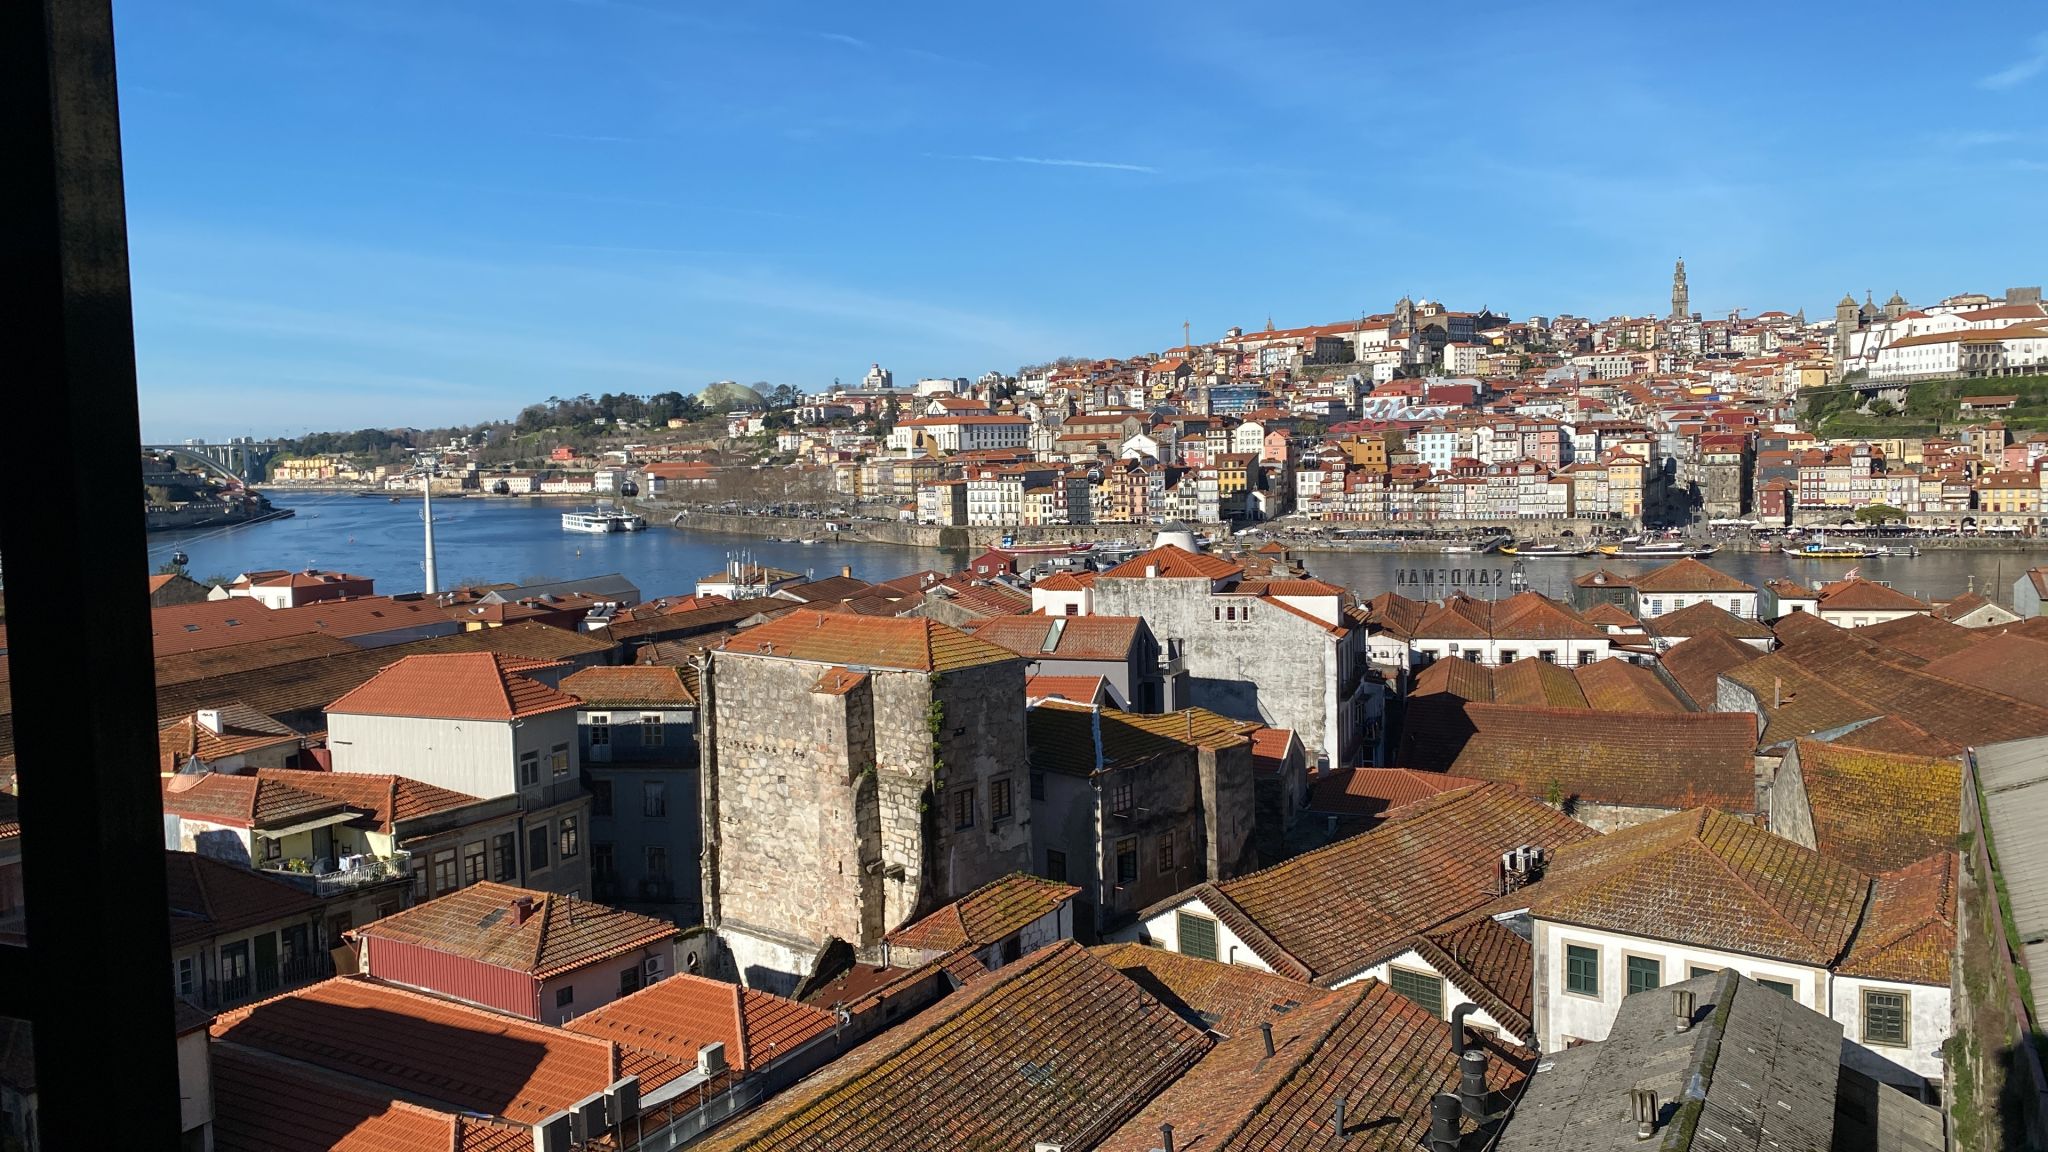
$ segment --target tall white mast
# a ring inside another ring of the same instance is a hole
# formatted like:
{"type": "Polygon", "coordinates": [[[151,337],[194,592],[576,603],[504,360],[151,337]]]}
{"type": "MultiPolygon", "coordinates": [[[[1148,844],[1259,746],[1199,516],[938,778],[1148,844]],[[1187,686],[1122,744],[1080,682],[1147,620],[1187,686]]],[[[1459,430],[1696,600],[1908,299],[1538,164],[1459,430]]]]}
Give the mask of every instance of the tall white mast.
{"type": "Polygon", "coordinates": [[[430,457],[423,468],[424,569],[425,591],[429,596],[438,592],[431,498],[431,482],[434,471],[434,461],[430,457]]]}

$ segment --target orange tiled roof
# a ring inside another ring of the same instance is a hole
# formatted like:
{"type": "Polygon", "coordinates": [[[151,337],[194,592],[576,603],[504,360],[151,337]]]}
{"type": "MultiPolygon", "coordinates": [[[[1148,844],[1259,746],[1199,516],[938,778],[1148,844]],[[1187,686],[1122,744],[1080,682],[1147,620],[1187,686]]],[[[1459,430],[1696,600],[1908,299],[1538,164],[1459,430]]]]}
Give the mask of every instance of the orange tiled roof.
{"type": "Polygon", "coordinates": [[[1772,630],[1761,622],[1736,616],[1718,605],[1703,600],[1646,621],[1646,629],[1654,635],[1668,638],[1687,639],[1708,631],[1720,631],[1739,639],[1770,641],[1775,635],[1772,630]]]}
{"type": "Polygon", "coordinates": [[[1379,817],[1412,803],[1443,793],[1483,783],[1477,779],[1404,768],[1349,768],[1326,774],[1312,784],[1306,811],[1370,817],[1379,817]]]}
{"type": "Polygon", "coordinates": [[[282,1057],[351,1079],[367,1094],[426,1101],[527,1127],[566,1109],[625,1075],[638,1075],[643,1095],[696,1068],[644,1050],[622,1047],[615,1067],[611,1043],[357,977],[338,977],[222,1015],[211,1030],[215,1041],[282,1057]]]}
{"type": "Polygon", "coordinates": [[[248,869],[189,852],[166,852],[167,888],[172,944],[182,945],[257,926],[309,915],[321,905],[317,897],[287,882],[267,877],[248,869]]]}
{"type": "Polygon", "coordinates": [[[609,957],[674,938],[679,932],[673,923],[566,896],[527,890],[492,882],[480,882],[356,928],[353,935],[369,943],[369,970],[375,971],[375,942],[384,940],[418,946],[543,979],[592,964],[609,957]],[[519,899],[531,900],[534,908],[522,924],[510,906],[519,899]]]}
{"type": "Polygon", "coordinates": [[[1419,767],[1441,767],[1458,774],[1509,784],[1536,798],[1555,794],[1591,803],[1676,809],[1709,803],[1744,812],[1755,810],[1753,751],[1756,743],[1755,718],[1747,713],[1641,713],[1521,707],[1473,702],[1454,711],[1417,717],[1408,737],[1408,761],[1419,767]]]}
{"type": "Polygon", "coordinates": [[[569,1031],[651,1052],[682,1063],[695,1063],[700,1047],[715,1042],[724,1044],[729,1063],[742,1071],[756,1071],[837,1026],[837,1015],[827,1010],[741,986],[686,973],[673,975],[564,1024],[569,1031]]]}
{"type": "Polygon", "coordinates": [[[364,812],[382,833],[391,833],[396,823],[483,802],[478,798],[392,774],[348,773],[263,768],[256,775],[261,780],[282,782],[300,791],[325,796],[364,812]]]}
{"type": "Polygon", "coordinates": [[[303,790],[275,778],[209,773],[198,775],[173,775],[162,779],[163,808],[166,814],[228,826],[255,829],[282,829],[301,822],[348,811],[343,803],[330,797],[303,790]]]}
{"type": "Polygon", "coordinates": [[[862,665],[930,672],[944,672],[1017,660],[1015,653],[928,618],[876,617],[831,614],[804,609],[752,628],[725,642],[718,651],[747,655],[761,655],[831,664],[862,665]]]}
{"type": "Polygon", "coordinates": [[[1414,946],[1429,964],[1493,1016],[1502,1026],[1525,1038],[1533,1036],[1533,951],[1530,943],[1485,912],[1476,913],[1420,936],[1414,946]]]}
{"type": "Polygon", "coordinates": [[[1164,545],[1142,553],[1101,573],[1102,578],[1146,578],[1148,569],[1153,569],[1155,577],[1168,579],[1197,578],[1212,580],[1226,580],[1242,575],[1241,567],[1217,556],[1203,553],[1194,553],[1173,545],[1164,545]]]}
{"type": "Polygon", "coordinates": [[[1139,714],[1057,701],[1041,701],[1028,708],[1027,732],[1031,762],[1036,768],[1076,775],[1091,775],[1191,747],[1218,749],[1248,743],[1248,732],[1258,726],[1196,707],[1162,714],[1139,714]]]}
{"type": "Polygon", "coordinates": [[[1041,675],[1028,676],[1025,691],[1027,701],[1054,699],[1080,704],[1093,704],[1107,702],[1109,684],[1104,676],[1058,675],[1041,675]]]}
{"type": "Polygon", "coordinates": [[[910,1021],[876,1038],[750,1114],[713,1132],[698,1146],[708,1152],[766,1152],[867,1147],[1028,1148],[1034,1140],[1108,1132],[1207,1054],[1214,1042],[1201,1029],[1182,1020],[1142,987],[1074,942],[1062,941],[979,979],[910,1021]]]}
{"type": "Polygon", "coordinates": [[[1839,970],[1844,975],[1949,987],[1952,978],[1951,959],[1956,949],[1957,853],[1945,847],[1922,860],[1880,875],[1874,881],[1870,910],[1839,970]]]}
{"type": "Polygon", "coordinates": [[[975,637],[1031,659],[1127,661],[1145,622],[1141,617],[1100,616],[1052,617],[1040,615],[996,617],[972,623],[970,630],[975,637]]]}
{"type": "Polygon", "coordinates": [[[2020,699],[2036,706],[2048,706],[2048,645],[2021,632],[2008,630],[1996,635],[1982,636],[1969,648],[1932,659],[1920,671],[2020,699]]]}
{"type": "Polygon", "coordinates": [[[1724,631],[1708,630],[1678,643],[1660,655],[1660,664],[1680,686],[1700,711],[1711,710],[1716,702],[1719,676],[1725,671],[1763,656],[1761,651],[1724,631]]]}
{"type": "Polygon", "coordinates": [[[159,756],[165,771],[173,771],[194,756],[210,761],[283,745],[298,746],[304,739],[298,732],[239,701],[219,704],[218,732],[200,723],[197,714],[183,716],[159,728],[159,756]]]}
{"type": "Polygon", "coordinates": [[[1715,809],[1698,807],[1558,851],[1540,882],[1517,895],[1536,918],[1615,932],[1826,967],[1844,955],[1863,910],[1868,881],[1854,869],[1715,809]]]}
{"type": "Polygon", "coordinates": [[[1930,611],[1930,605],[1895,589],[1861,577],[1855,577],[1825,585],[1816,592],[1818,605],[1821,611],[1930,611]]]}
{"type": "Polygon", "coordinates": [[[654,665],[623,665],[586,667],[560,681],[560,689],[594,708],[680,708],[694,706],[696,698],[685,683],[679,668],[654,665]]]}
{"type": "Polygon", "coordinates": [[[521,1152],[531,1147],[531,1128],[453,1111],[438,1111],[309,1067],[297,1061],[231,1043],[210,1046],[214,1147],[217,1152],[521,1152]]]}
{"type": "Polygon", "coordinates": [[[409,656],[386,666],[364,684],[327,706],[330,713],[506,722],[579,706],[577,698],[520,673],[552,665],[486,651],[409,656]]]}
{"type": "Polygon", "coordinates": [[[1953,846],[1961,817],[1962,767],[1952,758],[1892,754],[1803,739],[1796,743],[1797,759],[1811,816],[1815,846],[1825,856],[1871,873],[1891,871],[1953,846]]]}
{"type": "Polygon", "coordinates": [[[1853,634],[1881,645],[1919,657],[1930,662],[1967,650],[1984,638],[1981,633],[1930,614],[1917,614],[1854,628],[1853,634]]]}
{"type": "Polygon", "coordinates": [[[1639,593],[1663,595],[1678,593],[1733,593],[1756,592],[1755,588],[1694,558],[1685,557],[1632,579],[1639,593]]]}
{"type": "Polygon", "coordinates": [[[1690,710],[1651,669],[1619,659],[1607,659],[1574,668],[1573,672],[1590,708],[1599,711],[1646,713],[1663,712],[1685,712],[1690,710]]]}
{"type": "Polygon", "coordinates": [[[928,953],[946,952],[964,945],[978,947],[994,944],[1056,910],[1080,892],[1078,887],[1021,873],[1010,873],[952,902],[913,923],[886,934],[889,947],[928,953]]]}
{"type": "MultiPolygon", "coordinates": [[[[1318,984],[1344,979],[1402,949],[1417,934],[1465,914],[1497,895],[1497,863],[1502,852],[1529,844],[1554,849],[1599,835],[1559,812],[1499,785],[1478,784],[1421,800],[1391,814],[1382,826],[1255,873],[1196,891],[1215,891],[1283,951],[1279,964],[1294,960],[1318,984]],[[1357,883],[1362,875],[1378,878],[1371,885],[1357,883]]],[[[1160,906],[1178,906],[1188,894],[1180,894],[1160,906]]]]}

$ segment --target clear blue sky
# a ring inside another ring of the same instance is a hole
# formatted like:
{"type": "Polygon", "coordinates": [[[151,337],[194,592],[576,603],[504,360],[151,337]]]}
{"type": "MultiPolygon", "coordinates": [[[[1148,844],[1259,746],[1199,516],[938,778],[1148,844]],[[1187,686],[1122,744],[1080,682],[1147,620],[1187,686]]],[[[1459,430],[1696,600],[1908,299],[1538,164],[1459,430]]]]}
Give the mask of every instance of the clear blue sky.
{"type": "Polygon", "coordinates": [[[1402,292],[1520,314],[1662,312],[1673,257],[1686,256],[1697,310],[1828,309],[1845,289],[1922,298],[2048,280],[2048,7],[1997,3],[1955,19],[1923,6],[1489,5],[910,4],[691,4],[630,0],[116,0],[143,415],[149,438],[463,422],[504,415],[550,394],[692,390],[720,377],[821,387],[881,361],[903,378],[975,374],[1062,355],[1130,355],[1242,325],[1322,323],[1388,308],[1402,292]]]}

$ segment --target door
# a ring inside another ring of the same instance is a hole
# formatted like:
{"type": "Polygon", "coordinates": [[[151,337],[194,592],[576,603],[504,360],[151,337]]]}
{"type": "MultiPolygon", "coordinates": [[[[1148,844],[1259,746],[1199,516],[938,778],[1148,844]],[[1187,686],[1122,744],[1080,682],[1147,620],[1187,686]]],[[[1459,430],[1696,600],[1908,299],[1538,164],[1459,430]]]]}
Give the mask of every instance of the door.
{"type": "Polygon", "coordinates": [[[278,987],[279,971],[279,957],[277,936],[273,933],[267,933],[254,939],[255,949],[255,972],[257,989],[261,994],[273,991],[278,987]]]}

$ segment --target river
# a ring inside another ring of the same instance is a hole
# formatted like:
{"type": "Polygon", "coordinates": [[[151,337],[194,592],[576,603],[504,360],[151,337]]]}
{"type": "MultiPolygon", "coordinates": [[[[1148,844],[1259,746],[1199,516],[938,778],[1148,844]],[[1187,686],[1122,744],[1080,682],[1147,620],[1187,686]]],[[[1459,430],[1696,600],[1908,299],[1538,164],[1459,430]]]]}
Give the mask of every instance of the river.
{"type": "MultiPolygon", "coordinates": [[[[877,544],[777,542],[756,537],[677,531],[658,524],[635,534],[581,535],[561,531],[560,514],[577,506],[566,502],[470,498],[435,502],[438,569],[443,587],[475,582],[533,582],[621,572],[648,597],[688,592],[699,577],[723,568],[730,556],[744,551],[763,564],[824,577],[848,567],[864,579],[881,580],[923,569],[957,570],[967,553],[877,544]]],[[[381,593],[421,589],[421,506],[414,498],[398,503],[346,494],[271,493],[276,506],[295,510],[292,518],[251,525],[150,535],[152,568],[183,549],[194,577],[229,576],[252,569],[316,567],[373,576],[381,593]]],[[[2020,550],[1931,550],[1918,557],[1825,561],[1800,560],[1773,553],[1721,553],[1708,563],[1754,585],[1779,576],[1811,583],[1839,577],[1852,568],[1914,595],[1946,599],[1972,588],[2009,603],[2012,584],[2030,565],[2048,563],[2048,547],[2020,550]]],[[[1463,586],[1484,597],[1508,591],[1513,562],[1507,557],[1416,553],[1316,552],[1303,556],[1314,574],[1369,596],[1390,588],[1418,598],[1437,596],[1448,586],[1463,586]]],[[[1573,577],[1604,566],[1623,575],[1644,571],[1654,563],[1594,559],[1529,560],[1522,567],[1530,588],[1567,597],[1573,577]]]]}

